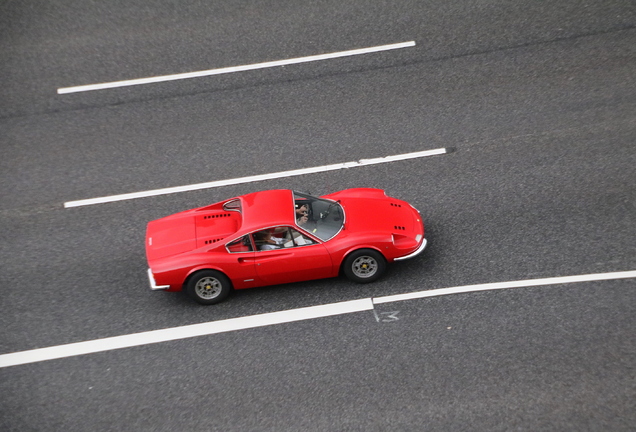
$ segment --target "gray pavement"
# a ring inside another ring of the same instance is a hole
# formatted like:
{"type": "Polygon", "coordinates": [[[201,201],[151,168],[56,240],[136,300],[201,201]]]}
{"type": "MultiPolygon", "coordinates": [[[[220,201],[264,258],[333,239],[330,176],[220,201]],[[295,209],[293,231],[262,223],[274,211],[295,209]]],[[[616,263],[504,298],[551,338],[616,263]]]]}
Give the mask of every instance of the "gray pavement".
{"type": "MultiPolygon", "coordinates": [[[[164,2],[154,8],[128,1],[106,6],[81,2],[0,2],[0,76],[5,84],[0,91],[0,305],[0,354],[125,334],[354,299],[471,284],[636,269],[636,13],[630,1],[536,3],[462,2],[399,3],[327,2],[303,7],[287,2],[236,2],[226,6],[195,2],[164,2]],[[379,187],[422,210],[430,246],[421,257],[392,265],[382,280],[366,287],[338,279],[240,291],[218,306],[202,308],[181,295],[148,290],[143,242],[146,221],[241,194],[269,188],[293,188],[323,194],[350,187],[379,187]],[[58,87],[221,67],[399,42],[415,39],[417,46],[404,50],[261,71],[73,95],[55,95],[58,87]],[[447,155],[303,176],[64,210],[66,201],[210,181],[439,148],[453,149],[447,155]]],[[[629,279],[467,294],[378,305],[375,313],[397,313],[398,320],[382,323],[366,312],[106,352],[0,369],[0,430],[39,430],[633,430],[636,426],[635,280],[629,279]]]]}

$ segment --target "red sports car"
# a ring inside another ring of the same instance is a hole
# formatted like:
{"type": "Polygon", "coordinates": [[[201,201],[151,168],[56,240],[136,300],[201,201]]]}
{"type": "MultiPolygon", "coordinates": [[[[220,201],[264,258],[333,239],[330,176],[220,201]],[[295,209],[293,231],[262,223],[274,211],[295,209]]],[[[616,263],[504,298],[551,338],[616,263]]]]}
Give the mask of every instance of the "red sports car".
{"type": "Polygon", "coordinates": [[[257,192],[230,199],[208,206],[186,211],[149,222],[146,235],[146,251],[149,268],[148,274],[152,290],[180,291],[184,289],[196,301],[202,304],[215,304],[226,298],[231,290],[333,277],[342,273],[355,282],[365,283],[375,281],[385,271],[386,263],[411,258],[423,251],[427,243],[424,237],[424,226],[419,212],[407,202],[388,197],[382,189],[355,188],[319,197],[289,190],[276,190],[257,192]]]}

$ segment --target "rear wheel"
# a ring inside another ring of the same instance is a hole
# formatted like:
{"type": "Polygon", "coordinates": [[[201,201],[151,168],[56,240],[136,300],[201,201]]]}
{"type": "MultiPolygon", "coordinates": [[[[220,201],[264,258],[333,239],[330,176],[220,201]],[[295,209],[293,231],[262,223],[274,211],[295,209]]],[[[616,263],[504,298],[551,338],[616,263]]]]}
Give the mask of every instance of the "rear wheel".
{"type": "Polygon", "coordinates": [[[188,281],[186,288],[186,292],[192,299],[201,304],[205,305],[209,305],[218,303],[225,299],[229,294],[231,290],[231,284],[229,279],[223,273],[213,270],[204,270],[194,274],[188,281]]]}
{"type": "Polygon", "coordinates": [[[371,249],[362,249],[353,252],[346,257],[343,266],[343,270],[346,276],[351,280],[358,283],[368,283],[377,280],[384,272],[386,268],[386,262],[381,253],[371,249]]]}

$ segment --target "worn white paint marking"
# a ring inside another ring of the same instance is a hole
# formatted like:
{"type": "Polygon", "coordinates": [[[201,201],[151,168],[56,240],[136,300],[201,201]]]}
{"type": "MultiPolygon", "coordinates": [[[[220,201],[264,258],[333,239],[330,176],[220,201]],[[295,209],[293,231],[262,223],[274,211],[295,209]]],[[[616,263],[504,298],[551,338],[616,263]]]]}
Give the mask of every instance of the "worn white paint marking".
{"type": "Polygon", "coordinates": [[[372,310],[373,306],[370,298],[362,299],[262,314],[178,327],[94,340],[13,353],[0,355],[0,368],[43,361],[144,345],[240,330],[331,316],[363,311],[372,310]]]}
{"type": "Polygon", "coordinates": [[[88,199],[65,202],[63,207],[68,208],[113,202],[167,194],[198,190],[268,180],[302,175],[370,165],[438,155],[446,153],[445,148],[423,151],[372,159],[364,159],[356,161],[278,172],[209,182],[189,185],[122,194],[88,199]]]}
{"type": "Polygon", "coordinates": [[[378,304],[431,297],[454,294],[515,288],[530,287],[549,285],[606,280],[623,279],[636,277],[636,271],[619,272],[592,274],[572,276],[534,279],[506,282],[491,283],[471,285],[407,293],[373,298],[373,303],[378,304]]]}
{"type": "Polygon", "coordinates": [[[65,94],[98,90],[155,83],[201,77],[253,70],[304,63],[372,53],[398,49],[415,46],[415,41],[399,43],[344,51],[289,59],[215,69],[200,71],[159,76],[87,85],[60,88],[56,89],[58,94],[65,94]]]}

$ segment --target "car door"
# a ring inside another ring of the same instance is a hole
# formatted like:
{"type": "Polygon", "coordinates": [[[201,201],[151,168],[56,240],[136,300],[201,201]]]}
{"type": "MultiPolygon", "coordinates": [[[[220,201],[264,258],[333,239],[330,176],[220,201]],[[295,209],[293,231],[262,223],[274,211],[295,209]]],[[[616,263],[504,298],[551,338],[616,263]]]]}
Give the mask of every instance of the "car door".
{"type": "Polygon", "coordinates": [[[253,237],[257,249],[254,255],[255,266],[259,285],[267,285],[288,283],[330,277],[332,270],[332,262],[329,254],[324,245],[291,227],[285,226],[279,226],[253,233],[253,237]],[[266,242],[262,239],[268,232],[273,240],[266,242]]]}
{"type": "Polygon", "coordinates": [[[257,286],[254,258],[255,253],[249,235],[244,236],[236,239],[225,245],[228,254],[226,259],[222,264],[223,269],[230,278],[235,289],[242,289],[257,286]]]}

